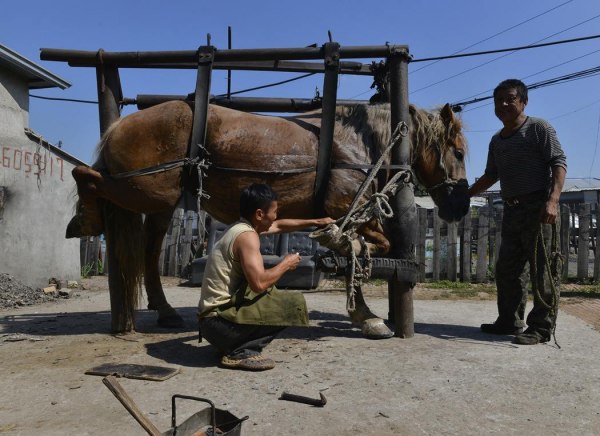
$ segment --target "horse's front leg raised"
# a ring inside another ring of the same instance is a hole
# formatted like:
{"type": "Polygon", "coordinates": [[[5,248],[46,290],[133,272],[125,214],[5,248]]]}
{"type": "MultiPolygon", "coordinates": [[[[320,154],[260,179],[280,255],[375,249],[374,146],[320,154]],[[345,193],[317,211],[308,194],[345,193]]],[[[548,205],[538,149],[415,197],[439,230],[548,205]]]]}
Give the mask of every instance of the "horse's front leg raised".
{"type": "MultiPolygon", "coordinates": [[[[353,323],[360,326],[364,337],[370,339],[384,339],[392,337],[393,334],[382,319],[373,314],[365,302],[361,287],[357,287],[353,297],[355,310],[349,311],[350,318],[353,323]]],[[[347,295],[348,299],[352,298],[351,295],[347,295]]]]}
{"type": "Polygon", "coordinates": [[[145,271],[144,282],[148,298],[148,309],[158,311],[158,317],[157,322],[161,327],[170,328],[176,328],[184,326],[183,318],[175,311],[167,301],[161,284],[158,263],[162,242],[167,232],[168,228],[173,213],[173,209],[168,211],[156,213],[146,216],[144,227],[146,243],[145,252],[145,271]]]}

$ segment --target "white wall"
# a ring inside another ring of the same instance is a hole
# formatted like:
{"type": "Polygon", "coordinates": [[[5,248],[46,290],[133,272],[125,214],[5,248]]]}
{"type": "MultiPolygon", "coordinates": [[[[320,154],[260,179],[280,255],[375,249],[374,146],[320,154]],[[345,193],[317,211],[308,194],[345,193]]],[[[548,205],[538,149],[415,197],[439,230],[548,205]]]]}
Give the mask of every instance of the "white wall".
{"type": "Polygon", "coordinates": [[[70,173],[74,166],[66,156],[48,152],[26,136],[23,128],[28,126],[28,87],[26,81],[5,70],[0,70],[0,186],[4,191],[3,211],[0,221],[0,272],[8,273],[29,286],[38,287],[46,285],[51,277],[68,280],[78,279],[80,275],[79,239],[64,239],[65,229],[73,213],[75,184],[70,173]]]}

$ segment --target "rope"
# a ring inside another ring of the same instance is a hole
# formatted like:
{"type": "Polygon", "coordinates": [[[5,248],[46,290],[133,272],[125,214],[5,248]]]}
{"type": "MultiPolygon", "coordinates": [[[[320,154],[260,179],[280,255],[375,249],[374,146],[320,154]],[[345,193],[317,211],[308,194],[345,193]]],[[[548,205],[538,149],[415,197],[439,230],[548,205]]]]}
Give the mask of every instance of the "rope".
{"type": "Polygon", "coordinates": [[[559,349],[561,348],[556,339],[556,320],[558,315],[559,295],[559,290],[557,285],[559,278],[559,273],[562,269],[562,264],[564,260],[563,255],[558,252],[558,233],[556,223],[552,224],[552,239],[550,248],[554,247],[554,251],[548,255],[545,244],[543,234],[543,226],[540,222],[539,230],[536,235],[534,244],[534,256],[533,269],[532,288],[535,297],[545,308],[550,310],[550,316],[554,318],[554,324],[551,331],[555,344],[559,349]],[[539,290],[538,275],[538,263],[537,259],[538,253],[538,240],[544,253],[544,264],[549,278],[550,286],[552,293],[550,303],[547,303],[542,297],[539,290]]]}
{"type": "Polygon", "coordinates": [[[346,272],[347,308],[350,313],[356,310],[355,296],[358,288],[370,278],[372,266],[372,262],[368,248],[363,240],[357,240],[361,247],[355,246],[356,231],[359,227],[377,217],[391,218],[394,213],[388,201],[398,190],[408,185],[412,185],[412,172],[409,165],[395,174],[380,192],[373,194],[366,203],[359,205],[359,201],[362,199],[374,178],[382,166],[387,156],[400,138],[408,135],[408,127],[406,123],[400,122],[394,131],[388,145],[360,187],[347,213],[333,224],[321,230],[316,231],[310,236],[315,239],[328,241],[320,243],[338,251],[343,248],[348,250],[348,266],[346,272]],[[364,253],[364,264],[360,263],[357,253],[364,253]]]}

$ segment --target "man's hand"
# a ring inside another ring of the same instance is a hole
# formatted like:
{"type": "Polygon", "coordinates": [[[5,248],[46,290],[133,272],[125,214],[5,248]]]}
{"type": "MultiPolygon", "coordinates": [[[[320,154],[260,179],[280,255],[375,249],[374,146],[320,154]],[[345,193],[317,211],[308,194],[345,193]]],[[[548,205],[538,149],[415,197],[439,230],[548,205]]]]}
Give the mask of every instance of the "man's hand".
{"type": "Polygon", "coordinates": [[[558,204],[559,204],[558,200],[549,199],[545,204],[540,213],[540,220],[542,223],[553,224],[555,223],[558,215],[558,204]]]}
{"type": "Polygon", "coordinates": [[[325,217],[325,218],[316,219],[315,222],[315,226],[319,227],[324,226],[331,224],[333,224],[337,221],[329,217],[325,217]]]}
{"type": "Polygon", "coordinates": [[[287,254],[281,262],[282,265],[288,270],[292,270],[296,269],[301,259],[301,256],[297,253],[293,254],[287,254]]]}

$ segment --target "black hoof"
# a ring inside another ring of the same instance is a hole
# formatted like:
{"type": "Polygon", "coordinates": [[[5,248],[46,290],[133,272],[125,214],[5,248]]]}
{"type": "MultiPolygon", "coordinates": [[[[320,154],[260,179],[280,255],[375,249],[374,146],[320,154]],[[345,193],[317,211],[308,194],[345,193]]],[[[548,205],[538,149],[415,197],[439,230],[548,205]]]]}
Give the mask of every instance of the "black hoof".
{"type": "Polygon", "coordinates": [[[167,328],[179,328],[184,327],[184,321],[182,317],[178,315],[173,315],[162,318],[158,318],[157,322],[160,327],[167,328]]]}

